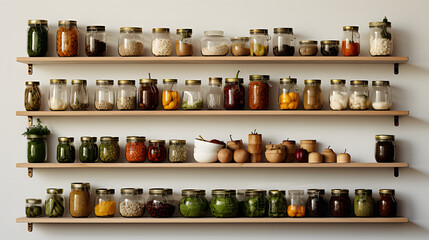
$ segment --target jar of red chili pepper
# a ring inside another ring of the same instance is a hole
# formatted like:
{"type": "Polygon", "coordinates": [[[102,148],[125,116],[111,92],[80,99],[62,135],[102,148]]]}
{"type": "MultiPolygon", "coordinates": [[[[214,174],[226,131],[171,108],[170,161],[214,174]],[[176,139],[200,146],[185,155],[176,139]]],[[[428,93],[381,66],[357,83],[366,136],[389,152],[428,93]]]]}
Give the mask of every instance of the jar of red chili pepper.
{"type": "Polygon", "coordinates": [[[147,149],[145,143],[146,140],[145,137],[131,136],[127,136],[126,153],[126,158],[128,162],[144,162],[146,159],[146,151],[147,149]]]}
{"type": "Polygon", "coordinates": [[[243,85],[243,78],[226,78],[225,80],[224,95],[224,108],[227,110],[240,110],[244,109],[245,103],[245,89],[243,85]]]}
{"type": "Polygon", "coordinates": [[[153,188],[154,189],[149,189],[149,196],[147,204],[147,209],[150,216],[159,218],[172,217],[174,213],[175,208],[172,202],[168,199],[167,195],[167,191],[165,189],[153,188]]]}
{"type": "Polygon", "coordinates": [[[346,217],[350,215],[351,209],[351,201],[349,197],[349,190],[347,189],[332,189],[331,191],[330,208],[330,212],[333,217],[346,217]]]}
{"type": "Polygon", "coordinates": [[[250,82],[248,91],[249,99],[249,106],[251,110],[264,110],[268,109],[269,105],[269,90],[270,86],[269,81],[269,75],[250,75],[249,78],[250,82]]]}
{"type": "Polygon", "coordinates": [[[343,56],[359,56],[360,52],[360,38],[359,31],[358,33],[359,27],[357,26],[344,26],[343,29],[342,50],[343,56]]]}
{"type": "Polygon", "coordinates": [[[379,215],[381,217],[396,217],[397,213],[397,202],[395,196],[395,190],[391,189],[380,189],[379,192],[379,203],[378,201],[379,215]]]}
{"type": "Polygon", "coordinates": [[[148,160],[151,162],[164,162],[166,159],[166,153],[165,140],[151,140],[149,141],[148,156],[148,160]]]}
{"type": "Polygon", "coordinates": [[[159,103],[159,91],[156,85],[157,85],[157,80],[155,79],[140,79],[139,98],[139,106],[140,110],[155,110],[157,107],[159,103]]]}

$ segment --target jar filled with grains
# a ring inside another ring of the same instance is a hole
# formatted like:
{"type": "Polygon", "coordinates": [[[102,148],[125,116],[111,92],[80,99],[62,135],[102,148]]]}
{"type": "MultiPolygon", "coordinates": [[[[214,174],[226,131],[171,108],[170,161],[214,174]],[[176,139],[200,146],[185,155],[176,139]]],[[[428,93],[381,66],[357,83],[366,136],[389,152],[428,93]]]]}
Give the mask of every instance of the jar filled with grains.
{"type": "Polygon", "coordinates": [[[115,190],[113,189],[99,188],[101,189],[96,189],[96,195],[94,201],[94,214],[98,217],[112,217],[115,215],[116,211],[115,190]]]}
{"type": "Polygon", "coordinates": [[[79,150],[79,158],[80,162],[85,163],[95,163],[98,158],[98,148],[96,143],[97,141],[97,137],[92,137],[85,136],[81,137],[81,144],[79,150]]]}
{"type": "Polygon", "coordinates": [[[116,98],[116,105],[118,110],[135,110],[136,108],[137,94],[137,89],[135,85],[135,81],[133,80],[118,80],[118,86],[116,98]]]}
{"type": "Polygon", "coordinates": [[[223,98],[222,85],[222,78],[218,77],[210,77],[209,80],[209,90],[207,94],[207,105],[208,109],[213,110],[218,110],[222,109],[223,98]]]}
{"type": "Polygon", "coordinates": [[[122,217],[139,217],[143,216],[145,209],[145,203],[143,197],[142,199],[143,189],[140,189],[141,194],[139,194],[139,190],[135,188],[122,188],[121,191],[121,197],[119,201],[119,212],[122,217]]]}
{"type": "Polygon", "coordinates": [[[62,111],[67,110],[68,106],[67,85],[67,80],[63,79],[51,79],[50,82],[49,103],[49,107],[51,111],[62,111]]]}
{"type": "Polygon", "coordinates": [[[250,42],[249,44],[250,38],[248,37],[233,37],[235,38],[231,38],[231,51],[232,55],[237,56],[249,56],[250,54],[250,42]]]}
{"type": "Polygon", "coordinates": [[[128,136],[127,138],[126,151],[126,158],[128,162],[144,162],[146,159],[146,153],[147,149],[145,144],[146,138],[144,137],[132,136],[128,136]]]}
{"type": "Polygon", "coordinates": [[[249,102],[249,106],[251,110],[264,110],[268,109],[269,105],[269,94],[270,88],[269,79],[270,81],[269,75],[250,75],[249,78],[250,83],[248,89],[249,102]]]}
{"type": "Polygon", "coordinates": [[[369,109],[369,94],[368,81],[360,80],[352,80],[354,81],[350,81],[350,91],[349,102],[349,106],[351,110],[365,110],[369,109]]]}
{"type": "Polygon", "coordinates": [[[169,141],[169,162],[176,163],[182,163],[186,162],[187,158],[187,149],[186,140],[181,140],[173,139],[169,141]]]}
{"type": "Polygon", "coordinates": [[[140,82],[139,95],[139,102],[138,100],[140,110],[154,110],[158,107],[159,101],[159,91],[157,87],[157,80],[155,79],[140,79],[139,82],[140,82]]]}
{"type": "Polygon", "coordinates": [[[179,56],[192,56],[193,54],[192,34],[192,29],[177,29],[176,32],[177,37],[176,42],[175,49],[176,47],[176,55],[179,56]]]}
{"type": "Polygon", "coordinates": [[[300,46],[299,50],[299,54],[302,56],[316,56],[318,52],[318,42],[313,40],[303,40],[299,41],[300,46]]]}
{"type": "Polygon", "coordinates": [[[228,54],[229,50],[229,41],[228,39],[224,37],[224,33],[223,31],[215,30],[210,30],[208,31],[204,31],[204,36],[201,40],[201,52],[203,56],[224,56],[228,54]]]}
{"type": "Polygon", "coordinates": [[[48,21],[46,20],[29,20],[28,22],[27,39],[27,52],[29,57],[42,57],[46,56],[48,49],[48,21]]]}
{"type": "Polygon", "coordinates": [[[354,206],[354,210],[355,216],[360,217],[370,217],[374,216],[374,204],[375,206],[374,200],[372,196],[372,190],[370,189],[356,189],[355,191],[354,206]]]}
{"type": "Polygon", "coordinates": [[[269,47],[269,43],[271,38],[268,34],[268,30],[266,29],[251,29],[250,32],[250,56],[266,56],[268,55],[269,47]]]}
{"type": "Polygon", "coordinates": [[[57,162],[62,163],[71,163],[75,162],[75,153],[74,138],[72,137],[60,137],[58,138],[57,155],[57,162]]]}
{"type": "Polygon", "coordinates": [[[350,215],[351,209],[351,201],[349,197],[349,190],[347,189],[333,189],[331,190],[330,209],[330,214],[334,217],[347,217],[350,215]]]}
{"type": "Polygon", "coordinates": [[[24,96],[24,105],[26,110],[29,111],[39,111],[41,107],[41,92],[39,87],[40,83],[41,82],[35,81],[28,81],[24,83],[26,86],[24,96]]]}
{"type": "Polygon", "coordinates": [[[88,110],[89,105],[88,100],[87,80],[80,80],[74,79],[73,81],[72,79],[72,84],[70,94],[70,106],[71,110],[76,111],[83,111],[88,110]]]}
{"type": "Polygon", "coordinates": [[[69,197],[69,207],[70,215],[73,217],[78,218],[87,217],[91,214],[92,210],[91,205],[90,192],[85,183],[72,183],[71,185],[71,189],[69,197]]]}
{"type": "Polygon", "coordinates": [[[386,17],[382,22],[369,22],[369,33],[370,51],[369,51],[371,56],[388,56],[392,55],[393,51],[393,41],[391,27],[391,22],[388,21],[386,17]]]}
{"type": "Polygon", "coordinates": [[[142,32],[142,28],[138,27],[121,27],[120,29],[120,33],[118,43],[118,51],[120,56],[142,56],[144,52],[143,37],[142,32]]]}
{"type": "Polygon", "coordinates": [[[66,57],[77,56],[79,52],[78,44],[79,42],[79,34],[76,21],[66,20],[62,20],[58,21],[58,23],[59,28],[57,32],[56,41],[56,47],[57,55],[61,57],[66,57]]]}
{"type": "Polygon", "coordinates": [[[381,189],[380,188],[379,193],[378,212],[380,217],[396,217],[397,213],[397,201],[395,197],[395,190],[391,189],[381,189]]]}
{"type": "Polygon", "coordinates": [[[347,108],[348,104],[348,93],[347,89],[345,85],[346,81],[341,79],[332,79],[331,81],[331,85],[329,99],[329,103],[331,110],[344,110],[347,108]]]}
{"type": "Polygon", "coordinates": [[[390,110],[392,105],[392,93],[389,81],[372,81],[372,82],[371,103],[374,110],[390,110]]]}
{"type": "Polygon", "coordinates": [[[107,163],[116,162],[119,160],[120,154],[120,148],[118,143],[119,141],[119,137],[101,137],[100,140],[101,142],[99,148],[99,158],[101,162],[107,163]]]}
{"type": "Polygon", "coordinates": [[[321,87],[321,80],[317,79],[309,79],[311,80],[306,80],[304,81],[305,85],[305,87],[303,95],[303,101],[304,109],[307,110],[318,110],[322,109],[323,105],[323,95],[321,87]]]}
{"type": "Polygon", "coordinates": [[[273,54],[276,56],[293,56],[295,52],[295,41],[296,37],[293,33],[293,29],[291,28],[274,28],[273,45],[273,54]]]}
{"type": "Polygon", "coordinates": [[[172,39],[171,37],[169,28],[153,28],[152,31],[153,35],[152,42],[152,54],[155,56],[170,56],[172,53],[172,39]]]}
{"type": "Polygon", "coordinates": [[[105,56],[107,47],[106,40],[105,26],[87,26],[87,31],[85,41],[85,52],[87,56],[105,56]]]}
{"type": "Polygon", "coordinates": [[[162,103],[164,110],[177,110],[179,106],[180,100],[180,95],[178,91],[178,88],[177,83],[178,83],[177,79],[163,79],[164,89],[162,93],[162,103]]]}
{"type": "Polygon", "coordinates": [[[115,101],[114,102],[115,96],[113,86],[115,81],[111,80],[96,80],[95,101],[95,107],[97,110],[104,111],[113,110],[115,101]]]}

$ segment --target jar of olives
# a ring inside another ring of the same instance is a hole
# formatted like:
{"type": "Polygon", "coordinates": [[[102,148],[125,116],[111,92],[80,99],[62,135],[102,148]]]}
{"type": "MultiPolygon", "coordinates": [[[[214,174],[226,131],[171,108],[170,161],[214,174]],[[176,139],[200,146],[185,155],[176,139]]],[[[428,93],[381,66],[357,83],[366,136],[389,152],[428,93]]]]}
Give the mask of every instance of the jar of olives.
{"type": "Polygon", "coordinates": [[[191,218],[194,217],[204,217],[206,214],[208,210],[208,202],[205,197],[205,190],[189,189],[184,189],[186,190],[182,190],[182,197],[180,201],[179,208],[179,210],[182,216],[191,218]]]}
{"type": "Polygon", "coordinates": [[[250,75],[249,77],[250,83],[248,88],[249,102],[249,106],[251,110],[264,110],[268,109],[269,105],[269,90],[270,86],[269,81],[269,75],[250,75]]]}
{"type": "Polygon", "coordinates": [[[268,30],[266,29],[251,29],[250,32],[250,56],[267,56],[268,54],[269,46],[269,42],[271,38],[268,34],[268,30]]]}
{"type": "Polygon", "coordinates": [[[182,106],[183,110],[199,110],[203,109],[204,104],[203,101],[203,96],[201,86],[201,80],[186,80],[185,83],[186,87],[183,93],[182,102],[182,106]]]}
{"type": "Polygon", "coordinates": [[[210,202],[210,210],[212,215],[217,218],[226,218],[235,217],[238,215],[239,205],[238,201],[236,197],[236,190],[216,189],[212,191],[212,199],[210,202]]]}
{"type": "Polygon", "coordinates": [[[105,136],[100,138],[101,144],[100,142],[99,151],[99,157],[101,162],[108,163],[116,162],[119,160],[120,154],[120,148],[118,143],[119,141],[119,137],[109,137],[105,136]]]}
{"type": "Polygon", "coordinates": [[[57,155],[57,162],[62,163],[71,163],[75,162],[75,155],[74,138],[72,137],[60,137],[58,138],[57,155]]]}
{"type": "Polygon", "coordinates": [[[283,110],[294,110],[298,108],[299,104],[299,91],[297,85],[297,80],[296,78],[292,78],[288,77],[290,78],[281,78],[280,81],[278,100],[280,109],[283,110]]]}
{"type": "Polygon", "coordinates": [[[242,212],[245,217],[265,217],[268,210],[267,208],[268,206],[266,195],[266,191],[264,190],[247,190],[245,194],[245,198],[243,201],[242,208],[242,212]]]}
{"type": "Polygon", "coordinates": [[[287,213],[287,202],[285,194],[286,192],[283,190],[270,190],[269,192],[268,205],[268,216],[271,217],[285,217],[287,213]]]}
{"type": "Polygon", "coordinates": [[[48,188],[47,191],[47,195],[45,201],[45,215],[48,217],[62,217],[64,213],[64,206],[65,206],[63,194],[63,189],[59,188],[48,188]]]}
{"type": "Polygon", "coordinates": [[[331,110],[344,110],[347,108],[348,104],[348,92],[346,87],[345,86],[345,82],[347,81],[340,79],[332,79],[331,81],[331,85],[329,97],[329,102],[331,110]]]}
{"type": "Polygon", "coordinates": [[[44,136],[34,135],[27,135],[27,161],[30,163],[39,163],[46,162],[47,158],[47,136],[43,135],[44,136]]]}
{"type": "Polygon", "coordinates": [[[356,189],[355,191],[354,206],[354,210],[355,216],[360,217],[372,217],[374,214],[374,204],[375,206],[374,200],[372,196],[372,190],[370,189],[356,189]]]}
{"type": "Polygon", "coordinates": [[[375,160],[380,163],[393,162],[394,162],[395,158],[395,136],[393,135],[376,135],[375,138],[376,142],[375,153],[375,160]]]}
{"type": "Polygon", "coordinates": [[[35,81],[29,81],[25,82],[26,87],[25,90],[24,102],[25,108],[28,111],[39,111],[41,107],[41,92],[39,87],[40,83],[41,82],[35,81]]]}
{"type": "Polygon", "coordinates": [[[168,195],[168,191],[164,189],[154,188],[149,190],[149,196],[147,204],[147,209],[150,216],[159,218],[172,217],[174,213],[175,207],[173,202],[167,197],[168,195]]]}
{"type": "Polygon", "coordinates": [[[186,162],[187,158],[187,151],[186,140],[183,140],[173,139],[169,141],[169,155],[168,153],[169,158],[169,162],[176,163],[182,163],[186,162]]]}
{"type": "Polygon", "coordinates": [[[42,214],[43,209],[42,208],[42,200],[40,199],[26,199],[25,212],[27,217],[31,218],[32,217],[40,217],[42,214]]]}
{"type": "Polygon", "coordinates": [[[159,101],[159,91],[156,85],[157,85],[157,80],[155,79],[140,79],[139,98],[139,109],[142,110],[154,110],[158,107],[159,101]]]}
{"type": "Polygon", "coordinates": [[[242,79],[244,78],[226,78],[225,80],[224,95],[224,108],[227,110],[243,110],[245,105],[245,89],[243,85],[244,80],[242,79]]]}
{"type": "Polygon", "coordinates": [[[98,157],[98,148],[96,143],[97,141],[97,137],[90,137],[84,136],[82,137],[81,138],[81,145],[79,149],[79,158],[80,162],[85,163],[93,163],[97,161],[98,157]]]}
{"type": "Polygon", "coordinates": [[[224,97],[222,91],[222,78],[218,77],[210,77],[209,80],[209,91],[207,94],[207,105],[208,109],[213,110],[221,110],[222,108],[222,101],[224,97]]]}
{"type": "Polygon", "coordinates": [[[391,189],[381,189],[380,188],[379,193],[378,212],[380,217],[396,217],[397,213],[397,201],[395,197],[395,190],[391,189]]]}
{"type": "Polygon", "coordinates": [[[325,189],[308,189],[307,192],[308,196],[306,206],[306,210],[307,216],[312,217],[325,217],[327,214],[327,203],[324,198],[325,193],[325,189]]]}
{"type": "Polygon", "coordinates": [[[151,140],[149,141],[148,156],[148,160],[151,162],[157,163],[158,162],[164,162],[166,159],[166,153],[165,140],[151,140]]]}
{"type": "Polygon", "coordinates": [[[368,81],[364,80],[352,80],[354,81],[350,81],[350,88],[349,105],[351,110],[365,110],[369,109],[369,94],[368,81]]]}
{"type": "Polygon", "coordinates": [[[351,209],[351,201],[349,197],[349,190],[347,189],[333,189],[331,190],[330,209],[330,214],[334,217],[347,217],[350,215],[351,209]]]}
{"type": "Polygon", "coordinates": [[[303,95],[303,101],[304,109],[307,110],[318,110],[322,109],[323,105],[323,95],[321,87],[321,80],[316,79],[312,79],[310,80],[306,80],[304,81],[305,85],[305,87],[303,95]]]}

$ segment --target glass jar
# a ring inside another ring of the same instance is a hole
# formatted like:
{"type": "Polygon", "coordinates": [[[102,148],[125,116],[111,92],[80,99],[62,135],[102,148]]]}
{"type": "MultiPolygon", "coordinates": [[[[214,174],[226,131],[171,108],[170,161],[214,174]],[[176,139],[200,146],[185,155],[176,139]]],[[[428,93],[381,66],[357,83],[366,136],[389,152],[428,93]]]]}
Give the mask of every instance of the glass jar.
{"type": "Polygon", "coordinates": [[[322,55],[325,56],[338,56],[339,54],[339,48],[340,42],[337,40],[323,40],[325,41],[321,41],[321,48],[320,50],[322,55]]]}
{"type": "Polygon", "coordinates": [[[287,213],[287,204],[286,195],[285,197],[286,192],[283,190],[270,190],[269,192],[268,205],[268,216],[271,217],[285,217],[287,213]]]}
{"type": "Polygon", "coordinates": [[[370,217],[374,216],[374,200],[372,196],[372,190],[370,189],[356,189],[355,191],[354,206],[354,213],[356,217],[370,217]]]}
{"type": "Polygon", "coordinates": [[[100,140],[101,142],[99,148],[99,158],[101,162],[108,163],[116,162],[119,160],[120,154],[120,148],[118,143],[119,141],[119,137],[101,137],[100,140]]]}
{"type": "Polygon", "coordinates": [[[118,82],[118,86],[116,98],[116,105],[118,110],[135,110],[136,108],[137,94],[137,89],[135,85],[135,81],[133,80],[119,80],[118,82]]]}
{"type": "Polygon", "coordinates": [[[288,77],[290,78],[281,78],[280,81],[278,100],[279,106],[281,110],[294,110],[298,108],[299,104],[299,91],[297,85],[297,80],[296,78],[292,78],[288,77]]]}
{"type": "Polygon", "coordinates": [[[143,41],[142,28],[138,27],[121,27],[120,29],[120,33],[118,43],[118,52],[120,56],[142,56],[144,53],[144,46],[143,41]]]}
{"type": "Polygon", "coordinates": [[[207,199],[205,197],[205,190],[189,189],[186,189],[182,190],[182,197],[180,201],[179,208],[180,213],[184,217],[190,218],[195,217],[204,217],[206,214],[208,210],[208,206],[209,206],[207,199]]]}
{"type": "Polygon", "coordinates": [[[167,152],[165,145],[165,140],[149,140],[148,156],[148,160],[151,162],[156,162],[154,163],[160,162],[164,162],[166,159],[167,152]]]}
{"type": "Polygon", "coordinates": [[[308,189],[307,192],[308,196],[306,206],[306,210],[307,216],[312,217],[326,217],[327,213],[327,204],[324,198],[325,193],[325,189],[308,189]]]}
{"type": "Polygon", "coordinates": [[[57,162],[60,163],[71,163],[75,162],[75,148],[73,143],[75,138],[71,137],[60,137],[58,138],[57,155],[57,162]]]}
{"type": "Polygon", "coordinates": [[[179,205],[179,201],[178,200],[174,198],[173,194],[173,190],[170,188],[161,188],[166,192],[167,196],[167,199],[171,205],[170,208],[171,206],[171,211],[173,212],[173,216],[174,214],[176,209],[176,205],[177,206],[179,205]]]}
{"type": "Polygon", "coordinates": [[[46,56],[48,49],[48,21],[46,20],[28,20],[27,39],[27,52],[29,57],[42,57],[46,56]]]}
{"type": "Polygon", "coordinates": [[[107,40],[105,30],[105,26],[87,26],[87,31],[85,39],[85,54],[88,56],[105,56],[106,52],[107,45],[106,42],[107,40]]]}
{"type": "Polygon", "coordinates": [[[287,209],[288,216],[291,217],[304,217],[305,215],[305,206],[303,198],[304,192],[303,190],[289,190],[288,192],[290,200],[290,204],[287,209]]]}
{"type": "Polygon", "coordinates": [[[177,34],[175,49],[176,47],[176,55],[179,56],[192,56],[193,54],[192,34],[192,29],[176,29],[176,36],[177,34]]]}
{"type": "Polygon", "coordinates": [[[71,186],[71,191],[69,197],[69,208],[70,214],[72,217],[79,218],[91,216],[90,215],[92,211],[91,204],[90,192],[85,183],[72,183],[71,186]]]}
{"type": "Polygon", "coordinates": [[[250,75],[249,77],[250,83],[248,88],[249,102],[249,106],[251,110],[264,110],[268,109],[269,105],[269,89],[271,85],[269,83],[269,75],[250,75]]]}
{"type": "Polygon", "coordinates": [[[174,213],[175,208],[174,205],[171,200],[168,199],[167,195],[167,191],[164,189],[160,189],[156,188],[158,189],[150,189],[149,192],[149,196],[147,204],[147,209],[150,216],[153,217],[159,218],[172,217],[174,213]]]}
{"type": "Polygon", "coordinates": [[[169,141],[169,155],[168,153],[169,158],[169,162],[176,163],[182,163],[186,162],[187,158],[187,151],[186,140],[183,140],[173,139],[169,141]]]}
{"type": "Polygon", "coordinates": [[[115,190],[113,189],[99,188],[101,189],[96,189],[96,195],[94,201],[94,214],[98,217],[114,217],[115,213],[116,213],[116,209],[115,190]]]}
{"type": "Polygon", "coordinates": [[[251,29],[250,32],[250,56],[266,56],[268,55],[269,47],[269,43],[271,39],[271,38],[268,34],[268,30],[266,29],[251,29]]]}
{"type": "Polygon", "coordinates": [[[231,38],[231,52],[233,56],[249,56],[250,54],[250,42],[249,44],[250,38],[248,37],[233,37],[235,38],[231,38]]]}
{"type": "Polygon", "coordinates": [[[33,217],[41,217],[43,211],[42,204],[42,200],[40,199],[26,199],[25,211],[26,217],[30,218],[33,217]]]}
{"type": "Polygon", "coordinates": [[[390,110],[392,105],[392,93],[389,81],[372,81],[372,82],[371,103],[374,110],[390,110]]]}
{"type": "Polygon", "coordinates": [[[222,91],[222,78],[218,77],[210,77],[209,80],[209,90],[207,94],[207,106],[209,110],[221,110],[223,107],[223,99],[224,97],[222,91]]]}
{"type": "Polygon", "coordinates": [[[76,21],[64,20],[60,20],[62,21],[58,21],[58,26],[59,28],[57,32],[56,41],[56,45],[57,55],[61,57],[66,57],[77,56],[79,52],[78,44],[79,42],[79,34],[76,21]]]}
{"type": "Polygon", "coordinates": [[[63,193],[63,189],[59,188],[48,188],[47,191],[47,195],[45,201],[45,215],[48,217],[62,217],[64,213],[64,206],[65,208],[63,193]]]}
{"type": "Polygon", "coordinates": [[[46,143],[47,136],[31,135],[27,135],[27,159],[28,163],[41,163],[46,162],[47,158],[47,141],[46,143]]]}
{"type": "Polygon", "coordinates": [[[24,83],[26,85],[24,97],[24,105],[26,110],[29,111],[39,111],[41,107],[41,92],[39,87],[40,83],[41,82],[33,81],[28,81],[24,83]]]}
{"type": "Polygon", "coordinates": [[[393,135],[376,135],[375,138],[376,142],[375,153],[375,158],[377,162],[382,163],[390,162],[394,162],[395,158],[395,136],[393,135]]]}
{"type": "Polygon", "coordinates": [[[63,79],[50,79],[50,86],[49,103],[49,107],[51,111],[62,111],[67,110],[68,105],[67,88],[67,80],[63,79]]]}
{"type": "Polygon", "coordinates": [[[142,198],[143,190],[144,189],[130,188],[122,188],[121,191],[121,197],[119,201],[119,212],[122,217],[142,217],[145,211],[145,204],[143,196],[142,198]]]}
{"type": "Polygon", "coordinates": [[[293,56],[295,52],[295,41],[296,37],[293,33],[293,29],[291,28],[274,28],[273,45],[273,54],[276,56],[293,56]]]}
{"type": "Polygon", "coordinates": [[[396,217],[397,215],[397,201],[395,197],[395,190],[391,189],[381,189],[380,188],[379,193],[378,212],[380,217],[396,217]]]}
{"type": "Polygon", "coordinates": [[[213,217],[220,218],[228,218],[237,217],[238,213],[239,205],[238,201],[236,197],[236,190],[216,189],[212,191],[212,198],[210,202],[210,211],[213,216],[213,217]]]}
{"type": "Polygon", "coordinates": [[[268,209],[268,204],[266,196],[266,191],[264,190],[247,190],[245,193],[245,198],[242,205],[242,212],[245,217],[265,217],[267,213],[268,209]]]}
{"type": "Polygon", "coordinates": [[[332,111],[333,110],[344,110],[347,108],[348,104],[348,93],[347,89],[345,85],[346,81],[341,79],[332,79],[331,82],[331,86],[329,94],[329,105],[332,111]]]}
{"type": "Polygon", "coordinates": [[[125,149],[126,154],[126,158],[128,162],[144,162],[146,159],[146,153],[147,149],[145,143],[146,139],[145,137],[131,136],[127,136],[126,151],[125,149]]]}
{"type": "Polygon", "coordinates": [[[72,80],[72,84],[70,94],[70,106],[71,110],[76,111],[83,111],[88,110],[89,105],[88,100],[87,81],[85,80],[80,80],[74,79],[76,80],[72,80]]]}
{"type": "Polygon", "coordinates": [[[159,101],[159,91],[156,85],[157,81],[156,79],[140,79],[139,82],[140,82],[139,95],[139,109],[142,110],[154,110],[158,107],[159,101]]]}
{"type": "Polygon", "coordinates": [[[178,83],[177,79],[163,79],[164,89],[162,93],[162,103],[164,110],[177,110],[179,106],[180,99],[180,95],[178,91],[178,88],[177,83],[178,83]]]}
{"type": "Polygon", "coordinates": [[[321,80],[313,79],[311,80],[306,80],[304,81],[305,85],[305,87],[303,95],[303,101],[304,109],[307,110],[318,110],[322,109],[323,105],[323,95],[321,87],[321,80]]]}
{"type": "Polygon", "coordinates": [[[391,22],[388,22],[387,17],[381,22],[369,22],[369,44],[370,42],[369,51],[371,56],[388,56],[392,55],[393,51],[393,42],[391,26],[391,22]]]}
{"type": "Polygon", "coordinates": [[[343,29],[342,50],[343,56],[359,56],[360,52],[360,38],[359,31],[358,33],[359,27],[357,26],[344,26],[343,29]]]}
{"type": "Polygon", "coordinates": [[[318,42],[313,40],[303,40],[299,41],[300,46],[299,50],[299,54],[302,56],[316,56],[318,52],[318,42]]]}
{"type": "Polygon", "coordinates": [[[203,96],[201,86],[201,80],[186,80],[185,83],[185,90],[183,91],[182,100],[182,106],[183,110],[199,110],[203,109],[204,104],[203,101],[203,96]]]}
{"type": "Polygon", "coordinates": [[[95,101],[95,108],[100,111],[108,111],[113,110],[115,101],[115,95],[113,86],[115,81],[111,80],[96,80],[95,101]]]}
{"type": "Polygon", "coordinates": [[[369,109],[369,94],[368,81],[360,80],[352,80],[354,81],[350,81],[350,91],[349,102],[349,106],[351,110],[365,110],[369,109]]]}
{"type": "Polygon", "coordinates": [[[243,110],[245,106],[245,89],[243,85],[244,80],[242,79],[244,78],[226,78],[225,80],[225,84],[223,92],[224,92],[224,108],[227,110],[243,110]]]}
{"type": "Polygon", "coordinates": [[[172,39],[171,37],[169,28],[153,28],[152,31],[153,35],[152,36],[152,54],[155,56],[170,56],[172,53],[172,39]]]}
{"type": "Polygon", "coordinates": [[[345,189],[333,189],[331,190],[330,209],[330,214],[334,217],[347,217],[350,215],[351,209],[351,201],[349,197],[349,190],[345,189]]]}
{"type": "Polygon", "coordinates": [[[224,37],[224,32],[222,31],[215,30],[211,30],[209,31],[204,31],[204,36],[201,40],[201,52],[203,56],[224,56],[228,54],[229,50],[229,43],[228,39],[224,37]]]}
{"type": "Polygon", "coordinates": [[[92,137],[84,136],[82,137],[81,138],[81,144],[79,150],[79,158],[80,162],[85,163],[93,163],[97,161],[98,157],[98,148],[96,143],[97,141],[97,137],[92,137]]]}

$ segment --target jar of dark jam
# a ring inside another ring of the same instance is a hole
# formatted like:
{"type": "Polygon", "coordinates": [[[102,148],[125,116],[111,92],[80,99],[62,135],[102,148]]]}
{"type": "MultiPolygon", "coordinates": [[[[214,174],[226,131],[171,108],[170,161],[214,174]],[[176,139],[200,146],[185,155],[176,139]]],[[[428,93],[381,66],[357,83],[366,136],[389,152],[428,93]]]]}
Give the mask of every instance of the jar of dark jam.
{"type": "Polygon", "coordinates": [[[395,136],[393,135],[376,135],[375,138],[376,142],[375,153],[375,158],[377,162],[382,163],[390,162],[394,162],[395,156],[395,136]]]}
{"type": "Polygon", "coordinates": [[[156,85],[157,85],[157,80],[155,79],[140,79],[139,98],[139,102],[138,100],[140,110],[154,110],[158,107],[159,101],[159,91],[156,85]]]}
{"type": "Polygon", "coordinates": [[[325,189],[308,189],[307,192],[308,196],[306,206],[306,212],[308,217],[325,217],[327,214],[327,204],[324,198],[325,193],[325,189]]]}
{"type": "Polygon", "coordinates": [[[148,160],[151,162],[157,163],[158,162],[164,162],[166,159],[166,153],[165,140],[151,140],[149,141],[148,156],[148,160]]]}
{"type": "Polygon", "coordinates": [[[350,215],[351,209],[351,201],[349,197],[349,190],[347,189],[333,189],[331,190],[330,209],[330,214],[334,217],[347,217],[350,215]]]}
{"type": "Polygon", "coordinates": [[[227,110],[240,110],[244,109],[245,103],[245,89],[243,85],[243,78],[226,78],[225,80],[224,95],[224,108],[227,110]]]}
{"type": "Polygon", "coordinates": [[[396,217],[397,215],[397,202],[395,196],[395,190],[391,189],[381,189],[380,188],[379,193],[378,211],[380,217],[396,217]]]}

